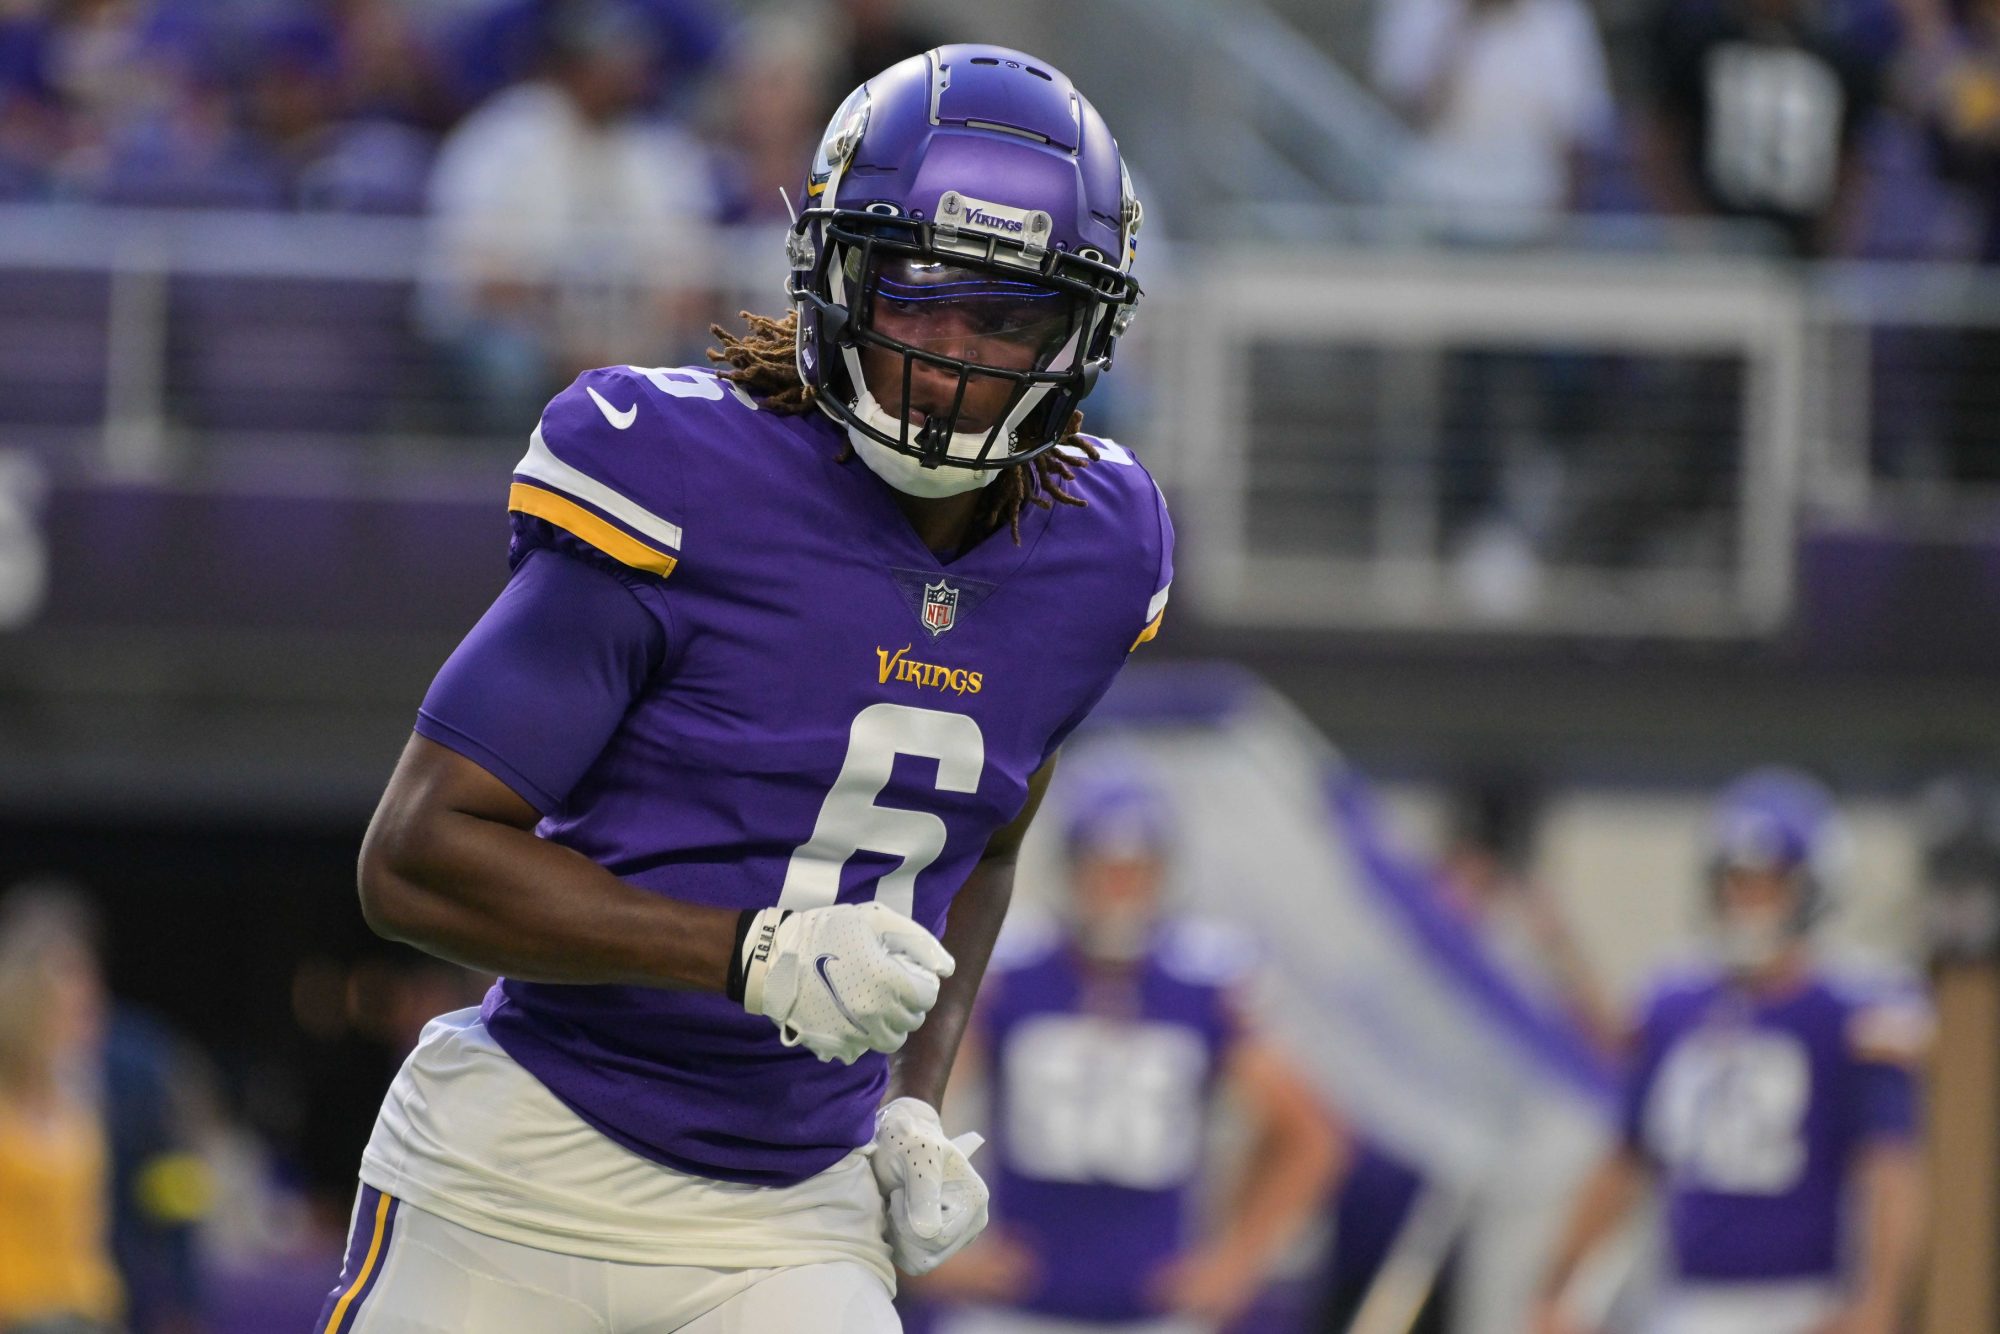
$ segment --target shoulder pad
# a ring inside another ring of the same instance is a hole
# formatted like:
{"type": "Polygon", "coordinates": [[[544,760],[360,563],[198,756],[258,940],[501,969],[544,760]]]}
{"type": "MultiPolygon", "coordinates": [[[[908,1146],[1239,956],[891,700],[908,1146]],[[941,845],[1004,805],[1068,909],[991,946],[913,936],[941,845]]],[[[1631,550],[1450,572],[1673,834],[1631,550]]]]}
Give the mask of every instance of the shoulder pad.
{"type": "Polygon", "coordinates": [[[1925,987],[1913,973],[1893,961],[1855,954],[1825,966],[1821,974],[1826,985],[1846,1010],[1846,1032],[1852,1054],[1863,1061],[1910,1066],[1920,1063],[1929,1050],[1937,1027],[1935,1015],[1925,987]]]}
{"type": "Polygon", "coordinates": [[[1064,939],[1060,924],[1045,910],[1025,904],[1016,904],[1008,913],[989,959],[989,970],[1016,971],[1036,966],[1058,951],[1064,939]]]}
{"type": "Polygon", "coordinates": [[[1900,994],[1922,994],[1925,989],[1920,977],[1905,963],[1879,950],[1849,946],[1820,953],[1814,972],[1829,989],[1842,998],[1854,1001],[1864,1001],[1900,994]]]}
{"type": "Polygon", "coordinates": [[[719,423],[696,418],[725,411],[755,410],[755,401],[706,370],[624,367],[587,371],[548,404],[513,475],[509,511],[546,522],[626,566],[663,578],[671,573],[682,555],[684,514],[682,440],[712,434],[719,423]]]}
{"type": "Polygon", "coordinates": [[[1263,951],[1253,934],[1238,925],[1215,918],[1193,917],[1171,920],[1161,933],[1157,957],[1161,967],[1177,980],[1190,985],[1217,988],[1235,987],[1249,982],[1263,961],[1263,951]]]}
{"type": "MultiPolygon", "coordinates": [[[[1110,522],[1130,532],[1130,546],[1147,577],[1147,596],[1143,611],[1136,621],[1132,649],[1155,638],[1163,621],[1173,578],[1174,531],[1161,488],[1131,451],[1110,438],[1078,433],[1077,439],[1087,441],[1097,452],[1097,460],[1077,469],[1077,479],[1069,487],[1090,505],[1107,512],[1110,522]]],[[[1070,445],[1058,446],[1056,451],[1071,463],[1083,462],[1087,457],[1070,445]]]]}
{"type": "Polygon", "coordinates": [[[1639,1015],[1641,1023],[1648,1023],[1668,1009],[1698,999],[1723,984],[1725,974],[1713,961],[1694,956],[1687,956],[1669,962],[1654,973],[1641,993],[1639,1015]]]}
{"type": "Polygon", "coordinates": [[[1931,1048],[1937,1025],[1935,1015],[1927,1001],[1920,997],[1906,996],[1875,1003],[1855,1010],[1849,1015],[1846,1031],[1850,1049],[1857,1059],[1869,1063],[1915,1067],[1921,1065],[1931,1048]]]}

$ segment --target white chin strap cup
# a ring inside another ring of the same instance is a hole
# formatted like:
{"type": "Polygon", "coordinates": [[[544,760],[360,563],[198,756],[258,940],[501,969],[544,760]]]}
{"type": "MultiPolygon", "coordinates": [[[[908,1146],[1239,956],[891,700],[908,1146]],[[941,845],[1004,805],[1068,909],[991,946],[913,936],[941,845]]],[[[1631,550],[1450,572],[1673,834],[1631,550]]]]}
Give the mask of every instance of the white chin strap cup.
{"type": "MultiPolygon", "coordinates": [[[[942,498],[983,488],[998,476],[1000,469],[981,469],[943,464],[927,468],[917,459],[892,449],[850,423],[846,431],[858,456],[881,480],[902,493],[921,498],[942,498]]],[[[853,412],[860,421],[886,435],[900,436],[906,423],[886,412],[865,388],[860,389],[853,412]]],[[[968,460],[977,459],[986,439],[986,433],[952,432],[946,456],[968,460]]]]}

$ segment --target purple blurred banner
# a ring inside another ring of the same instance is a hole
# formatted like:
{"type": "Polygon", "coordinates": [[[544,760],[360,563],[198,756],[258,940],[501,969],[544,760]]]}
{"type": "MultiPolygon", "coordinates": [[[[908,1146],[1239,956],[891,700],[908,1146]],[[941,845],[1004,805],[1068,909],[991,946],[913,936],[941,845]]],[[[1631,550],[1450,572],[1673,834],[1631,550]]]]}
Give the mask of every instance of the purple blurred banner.
{"type": "Polygon", "coordinates": [[[2000,668],[2000,521],[1986,532],[1952,541],[1923,540],[1880,528],[1825,529],[1806,534],[1800,554],[1798,603],[1799,653],[1814,665],[1931,671],[2000,668]]]}
{"type": "Polygon", "coordinates": [[[245,629],[351,631],[370,634],[459,633],[473,622],[506,579],[505,470],[496,469],[492,495],[467,499],[295,496],[117,486],[57,487],[47,493],[37,525],[46,552],[47,594],[29,626],[178,630],[245,629]]]}

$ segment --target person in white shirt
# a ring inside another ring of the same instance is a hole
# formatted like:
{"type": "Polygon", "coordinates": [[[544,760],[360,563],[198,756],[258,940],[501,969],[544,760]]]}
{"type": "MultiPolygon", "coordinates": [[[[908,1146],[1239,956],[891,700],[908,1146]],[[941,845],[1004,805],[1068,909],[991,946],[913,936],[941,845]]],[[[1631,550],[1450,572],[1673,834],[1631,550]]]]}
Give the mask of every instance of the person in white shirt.
{"type": "Polygon", "coordinates": [[[557,24],[546,75],[501,91],[460,124],[443,145],[429,186],[431,233],[421,312],[429,333],[449,349],[465,378],[478,420],[513,426],[581,369],[618,360],[609,349],[657,349],[660,360],[672,360],[668,341],[688,301],[688,285],[707,270],[707,223],[716,209],[710,163],[698,143],[669,124],[639,115],[655,55],[648,30],[623,11],[608,7],[575,12],[557,24]]]}
{"type": "Polygon", "coordinates": [[[1610,135],[1614,114],[1601,39],[1586,0],[1383,0],[1378,11],[1373,59],[1374,84],[1418,131],[1417,143],[1393,187],[1398,201],[1425,209],[1452,234],[1479,241],[1523,241],[1539,234],[1572,203],[1579,155],[1610,135]]]}

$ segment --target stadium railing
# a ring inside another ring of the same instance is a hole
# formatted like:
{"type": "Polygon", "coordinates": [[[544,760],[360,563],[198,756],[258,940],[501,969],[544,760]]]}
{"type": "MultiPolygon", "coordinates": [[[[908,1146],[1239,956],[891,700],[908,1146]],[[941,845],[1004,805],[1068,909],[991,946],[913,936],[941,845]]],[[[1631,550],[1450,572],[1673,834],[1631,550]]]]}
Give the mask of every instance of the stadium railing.
{"type": "MultiPolygon", "coordinates": [[[[1147,308],[1089,413],[1091,427],[1130,437],[1173,496],[1183,535],[1183,591],[1212,623],[1266,628],[1707,638],[1757,636],[1782,624],[1793,602],[1801,523],[1881,517],[1947,531],[1988,520],[1978,388],[2000,364],[2000,280],[1962,268],[1917,265],[1804,267],[1744,254],[1453,250],[1394,244],[1236,248],[1161,245],[1152,237],[1142,259],[1147,308]]],[[[483,423],[449,349],[428,331],[423,294],[433,257],[422,221],[17,207],[0,210],[0,446],[36,456],[53,474],[196,486],[244,478],[247,458],[297,491],[345,494],[411,474],[489,480],[525,430],[483,423]]],[[[771,230],[694,237],[713,260],[698,273],[591,274],[598,285],[632,282],[675,313],[658,338],[625,355],[657,365],[698,361],[711,317],[782,309],[783,247],[771,230]]]]}

